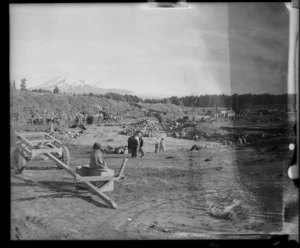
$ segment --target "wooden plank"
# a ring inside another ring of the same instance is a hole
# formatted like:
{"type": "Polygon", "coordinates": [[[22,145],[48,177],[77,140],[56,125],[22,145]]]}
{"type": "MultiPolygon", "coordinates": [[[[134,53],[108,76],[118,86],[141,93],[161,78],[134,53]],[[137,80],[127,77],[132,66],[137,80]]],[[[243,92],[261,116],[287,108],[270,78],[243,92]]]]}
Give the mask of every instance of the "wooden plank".
{"type": "Polygon", "coordinates": [[[23,156],[29,159],[32,159],[32,157],[31,153],[27,153],[27,152],[23,150],[19,152],[23,155],[21,156],[23,156]]]}
{"type": "Polygon", "coordinates": [[[49,153],[44,153],[44,154],[58,164],[58,166],[59,166],[67,171],[70,175],[74,177],[74,179],[77,179],[75,178],[79,176],[65,164],[60,160],[53,155],[49,153]]]}
{"type": "Polygon", "coordinates": [[[123,176],[123,172],[124,172],[127,160],[127,158],[124,159],[119,172],[117,178],[119,178],[119,179],[123,176]]]}
{"type": "Polygon", "coordinates": [[[46,144],[49,146],[53,148],[59,148],[57,147],[50,143],[51,144],[46,144]]]}
{"type": "Polygon", "coordinates": [[[111,199],[103,193],[99,191],[96,187],[89,182],[83,182],[86,186],[100,198],[105,202],[111,207],[115,209],[117,209],[117,204],[111,199]]]}
{"type": "Polygon", "coordinates": [[[52,140],[42,139],[44,140],[36,140],[28,141],[33,145],[41,143],[44,143],[49,142],[47,143],[52,142],[54,141],[52,140]]]}
{"type": "MultiPolygon", "coordinates": [[[[100,186],[94,186],[96,187],[98,191],[103,192],[103,188],[109,184],[109,183],[113,183],[114,182],[107,181],[105,182],[99,187],[100,186]]],[[[85,187],[83,188],[90,189],[82,182],[78,182],[76,183],[80,183],[80,187],[85,187]]]]}
{"type": "MultiPolygon", "coordinates": [[[[44,136],[49,138],[50,139],[46,141],[55,141],[59,143],[61,145],[63,144],[58,140],[49,135],[48,133],[44,132],[33,132],[31,133],[14,133],[21,138],[22,138],[28,142],[33,142],[31,141],[26,139],[25,136],[27,137],[34,136],[44,136]]],[[[37,141],[39,140],[34,140],[34,142],[37,141]]]]}
{"type": "Polygon", "coordinates": [[[26,132],[18,133],[20,132],[15,132],[16,135],[23,136],[34,136],[43,135],[47,135],[47,133],[45,132],[26,132]]]}
{"type": "Polygon", "coordinates": [[[55,141],[62,145],[62,143],[58,140],[46,133],[45,136],[51,138],[52,141],[55,141]]]}
{"type": "Polygon", "coordinates": [[[114,177],[110,176],[85,176],[83,177],[77,174],[76,173],[77,177],[76,180],[83,182],[86,181],[90,182],[101,181],[115,181],[120,180],[120,179],[123,175],[124,169],[125,171],[125,167],[127,160],[127,158],[124,159],[119,172],[118,174],[119,175],[114,177]]]}
{"type": "Polygon", "coordinates": [[[36,149],[32,149],[32,152],[39,153],[60,153],[62,151],[61,148],[53,147],[55,148],[46,148],[36,149]]]}
{"type": "Polygon", "coordinates": [[[33,157],[37,155],[38,154],[51,153],[55,153],[55,152],[59,153],[61,152],[61,148],[49,148],[47,149],[33,149],[32,151],[32,155],[33,157]]]}
{"type": "Polygon", "coordinates": [[[30,154],[31,156],[31,151],[24,145],[26,144],[20,144],[20,149],[21,149],[26,152],[30,154]]]}
{"type": "Polygon", "coordinates": [[[22,136],[19,137],[23,140],[24,140],[24,141],[29,143],[29,140],[22,136]]]}
{"type": "Polygon", "coordinates": [[[120,179],[116,177],[100,176],[79,176],[77,173],[76,176],[77,174],[76,180],[79,182],[88,182],[105,181],[115,181],[120,179]]]}
{"type": "Polygon", "coordinates": [[[22,143],[24,143],[30,146],[31,145],[29,141],[23,137],[21,136],[18,137],[24,142],[22,143]]]}

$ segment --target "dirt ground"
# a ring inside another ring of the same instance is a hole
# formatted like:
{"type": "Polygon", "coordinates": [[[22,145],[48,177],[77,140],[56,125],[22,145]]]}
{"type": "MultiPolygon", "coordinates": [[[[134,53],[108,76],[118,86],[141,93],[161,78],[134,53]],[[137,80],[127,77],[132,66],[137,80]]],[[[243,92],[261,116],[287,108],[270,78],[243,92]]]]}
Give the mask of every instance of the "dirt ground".
{"type": "MultiPolygon", "coordinates": [[[[298,214],[293,207],[285,218],[285,205],[298,201],[297,190],[287,175],[287,167],[292,155],[288,149],[289,139],[282,139],[277,142],[263,142],[253,145],[245,145],[237,147],[223,145],[218,143],[201,141],[202,151],[189,151],[194,141],[174,138],[165,136],[167,151],[154,154],[154,138],[145,138],[145,157],[137,159],[131,159],[129,154],[105,154],[105,158],[110,168],[118,172],[124,157],[129,158],[125,170],[125,179],[115,182],[114,191],[105,193],[117,203],[119,209],[111,209],[99,198],[88,191],[76,190],[74,181],[64,170],[58,169],[52,160],[39,160],[29,162],[21,175],[11,175],[11,239],[57,240],[82,239],[199,239],[222,237],[235,237],[239,234],[280,234],[285,233],[298,235],[298,214]],[[217,215],[217,209],[221,213],[226,206],[230,206],[234,202],[238,202],[238,206],[227,215],[217,215]]],[[[70,167],[75,170],[76,166],[88,164],[92,144],[96,141],[102,144],[115,146],[125,145],[128,137],[118,134],[120,127],[105,127],[89,126],[87,131],[68,145],[71,156],[70,167]]]]}

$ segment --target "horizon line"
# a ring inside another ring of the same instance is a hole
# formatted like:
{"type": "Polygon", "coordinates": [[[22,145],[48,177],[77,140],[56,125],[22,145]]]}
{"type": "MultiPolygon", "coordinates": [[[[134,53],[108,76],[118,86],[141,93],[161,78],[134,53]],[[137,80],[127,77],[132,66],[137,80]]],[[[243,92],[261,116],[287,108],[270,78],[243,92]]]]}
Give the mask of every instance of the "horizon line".
{"type": "MultiPolygon", "coordinates": [[[[196,94],[186,95],[175,95],[163,96],[165,97],[160,96],[160,98],[167,98],[176,97],[180,98],[185,97],[190,97],[195,96],[193,97],[206,96],[220,96],[225,95],[223,96],[244,95],[277,95],[275,96],[282,95],[296,95],[296,93],[291,93],[285,92],[287,93],[276,93],[278,94],[272,93],[232,93],[230,94],[226,93],[206,94],[208,93],[203,94],[199,94],[195,95],[196,94]]],[[[91,92],[87,93],[78,93],[66,92],[62,91],[64,92],[60,92],[57,94],[84,95],[89,95],[91,94],[96,95],[115,94],[125,96],[125,95],[138,96],[138,94],[134,94],[126,93],[123,94],[114,92],[108,92],[99,94],[91,92]]],[[[34,89],[26,90],[27,92],[40,93],[38,92],[34,92],[31,90],[38,90],[40,89],[35,88],[34,89]]],[[[49,90],[48,91],[50,92],[44,92],[47,93],[54,93],[49,90]]],[[[106,88],[109,89],[119,89],[117,88],[106,88]]],[[[139,97],[140,98],[146,98],[147,97],[139,97]]],[[[21,91],[20,89],[16,89],[16,90],[21,91]]],[[[139,93],[142,94],[148,94],[146,93],[139,93]]],[[[152,98],[148,98],[148,96],[147,99],[151,99],[152,98]]],[[[46,89],[42,89],[40,90],[45,90],[46,89]]]]}

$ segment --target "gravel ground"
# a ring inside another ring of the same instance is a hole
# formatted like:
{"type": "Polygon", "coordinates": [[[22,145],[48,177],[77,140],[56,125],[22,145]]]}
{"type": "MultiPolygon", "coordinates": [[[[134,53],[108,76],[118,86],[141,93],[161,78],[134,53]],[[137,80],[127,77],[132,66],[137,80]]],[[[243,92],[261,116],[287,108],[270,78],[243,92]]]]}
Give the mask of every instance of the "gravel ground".
{"type": "MultiPolygon", "coordinates": [[[[182,140],[164,136],[166,141],[167,151],[154,154],[154,138],[145,138],[145,157],[133,160],[128,155],[106,154],[105,158],[110,168],[118,171],[124,158],[129,157],[125,170],[125,179],[115,182],[114,191],[105,193],[117,203],[119,209],[111,209],[99,198],[88,191],[76,190],[73,179],[63,170],[59,170],[51,160],[30,161],[21,175],[11,175],[11,239],[45,239],[49,240],[88,239],[198,239],[221,235],[235,236],[241,234],[298,233],[297,213],[290,211],[290,218],[284,218],[285,207],[288,203],[297,201],[297,192],[286,174],[286,167],[291,155],[284,142],[262,144],[258,146],[243,146],[238,149],[211,142],[200,142],[203,149],[199,151],[188,151],[195,142],[188,140],[182,140]],[[230,214],[221,215],[225,208],[230,206],[235,202],[239,202],[238,206],[230,211],[230,214]]],[[[88,163],[90,150],[93,142],[97,141],[103,144],[126,144],[127,137],[119,134],[119,127],[103,127],[91,126],[85,133],[68,145],[71,156],[70,167],[75,170],[76,166],[88,163]]]]}

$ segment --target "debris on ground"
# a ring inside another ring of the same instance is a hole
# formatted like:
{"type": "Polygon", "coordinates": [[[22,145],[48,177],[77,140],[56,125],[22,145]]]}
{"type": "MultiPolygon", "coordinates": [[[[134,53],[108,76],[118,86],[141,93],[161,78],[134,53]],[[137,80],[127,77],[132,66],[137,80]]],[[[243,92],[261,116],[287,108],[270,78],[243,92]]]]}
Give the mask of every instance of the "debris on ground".
{"type": "Polygon", "coordinates": [[[193,145],[190,150],[191,151],[196,150],[197,151],[201,150],[201,147],[198,145],[193,145]]]}
{"type": "Polygon", "coordinates": [[[128,148],[125,144],[125,146],[114,147],[110,145],[101,145],[101,151],[106,154],[128,154],[128,148]]]}
{"type": "Polygon", "coordinates": [[[143,136],[146,137],[154,137],[161,134],[162,130],[162,129],[158,122],[149,120],[142,120],[137,122],[128,124],[127,125],[123,125],[124,130],[121,131],[120,134],[131,136],[135,134],[137,131],[142,132],[143,136]]]}
{"type": "Polygon", "coordinates": [[[169,233],[173,231],[169,228],[164,228],[160,227],[156,221],[152,223],[149,225],[149,228],[154,229],[158,231],[164,232],[167,233],[169,233]]]}
{"type": "Polygon", "coordinates": [[[75,124],[69,127],[72,128],[82,128],[80,129],[86,130],[87,128],[82,124],[75,124]]]}
{"type": "Polygon", "coordinates": [[[209,205],[208,212],[212,217],[230,220],[234,220],[241,219],[245,217],[245,213],[247,210],[243,205],[242,207],[242,202],[238,200],[234,199],[229,205],[227,203],[226,205],[223,203],[212,204],[212,203],[209,205]]]}

